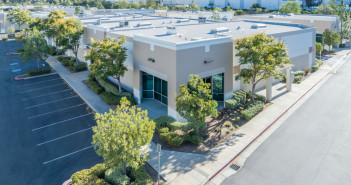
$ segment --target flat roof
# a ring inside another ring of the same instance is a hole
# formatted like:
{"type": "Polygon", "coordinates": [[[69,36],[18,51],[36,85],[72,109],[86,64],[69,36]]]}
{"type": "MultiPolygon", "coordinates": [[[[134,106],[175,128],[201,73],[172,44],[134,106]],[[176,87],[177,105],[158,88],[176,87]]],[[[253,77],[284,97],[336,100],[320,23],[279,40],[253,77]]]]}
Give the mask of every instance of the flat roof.
{"type": "Polygon", "coordinates": [[[269,18],[273,16],[272,20],[277,19],[285,19],[294,20],[292,19],[299,20],[312,20],[331,21],[336,21],[338,18],[338,16],[332,15],[320,15],[302,14],[291,14],[293,15],[285,14],[270,13],[266,14],[257,14],[249,15],[235,16],[238,18],[244,17],[263,18],[269,18]]]}
{"type": "Polygon", "coordinates": [[[306,29],[311,27],[295,24],[286,24],[265,22],[245,21],[232,21],[228,22],[214,22],[199,24],[194,24],[182,25],[176,26],[176,30],[177,34],[167,34],[167,26],[171,25],[164,25],[164,26],[145,29],[132,28],[123,28],[109,32],[120,35],[124,35],[132,38],[136,35],[141,35],[149,38],[175,43],[175,44],[188,43],[195,41],[199,41],[209,39],[228,37],[234,38],[239,38],[250,35],[264,32],[268,35],[272,35],[286,32],[290,32],[302,30],[306,29]],[[216,33],[210,31],[215,29],[222,30],[216,33]],[[260,28],[251,28],[257,26],[260,28]]]}

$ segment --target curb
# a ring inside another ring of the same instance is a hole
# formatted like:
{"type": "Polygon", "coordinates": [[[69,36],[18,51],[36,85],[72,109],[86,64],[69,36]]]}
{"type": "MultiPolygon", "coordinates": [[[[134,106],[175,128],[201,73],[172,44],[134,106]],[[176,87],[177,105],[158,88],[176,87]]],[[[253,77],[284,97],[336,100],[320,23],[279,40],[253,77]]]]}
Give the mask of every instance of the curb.
{"type": "Polygon", "coordinates": [[[282,113],[271,123],[265,128],[256,136],[238,153],[233,157],[222,167],[216,172],[210,176],[211,177],[207,179],[205,184],[209,182],[215,177],[224,169],[233,161],[239,156],[241,155],[243,151],[244,151],[255,141],[264,133],[275,123],[285,114],[297,103],[317,85],[326,77],[332,73],[336,73],[335,72],[345,61],[344,61],[347,57],[351,56],[351,51],[341,59],[340,60],[340,61],[334,64],[329,72],[325,75],[316,83],[310,88],[299,98],[282,113]]]}
{"type": "Polygon", "coordinates": [[[25,80],[37,78],[41,77],[48,76],[56,74],[57,74],[59,73],[55,72],[53,73],[52,73],[41,75],[30,77],[23,77],[27,74],[20,75],[15,77],[14,80],[18,80],[16,81],[21,80],[25,80]]]}

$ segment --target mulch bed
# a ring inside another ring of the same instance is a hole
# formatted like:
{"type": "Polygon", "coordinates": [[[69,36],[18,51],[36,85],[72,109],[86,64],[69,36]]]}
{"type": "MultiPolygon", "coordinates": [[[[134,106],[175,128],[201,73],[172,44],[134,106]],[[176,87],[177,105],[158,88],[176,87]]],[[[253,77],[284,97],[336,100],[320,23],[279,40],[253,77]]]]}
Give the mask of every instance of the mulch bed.
{"type": "MultiPolygon", "coordinates": [[[[240,128],[249,121],[241,119],[239,121],[235,120],[238,117],[240,117],[240,110],[242,107],[233,110],[227,109],[223,109],[219,112],[219,116],[217,118],[213,118],[209,117],[206,119],[207,127],[203,130],[201,135],[203,136],[207,134],[208,138],[205,138],[200,146],[196,146],[191,144],[183,144],[179,147],[173,147],[163,143],[159,136],[157,131],[154,132],[154,135],[152,140],[153,142],[162,144],[162,149],[166,150],[182,152],[191,153],[206,154],[221,143],[230,137],[236,134],[236,133],[240,128]],[[232,126],[228,127],[225,125],[226,121],[230,122],[232,126]],[[217,126],[221,128],[221,131],[216,131],[217,126]]],[[[271,105],[273,103],[266,103],[263,111],[271,105]]]]}

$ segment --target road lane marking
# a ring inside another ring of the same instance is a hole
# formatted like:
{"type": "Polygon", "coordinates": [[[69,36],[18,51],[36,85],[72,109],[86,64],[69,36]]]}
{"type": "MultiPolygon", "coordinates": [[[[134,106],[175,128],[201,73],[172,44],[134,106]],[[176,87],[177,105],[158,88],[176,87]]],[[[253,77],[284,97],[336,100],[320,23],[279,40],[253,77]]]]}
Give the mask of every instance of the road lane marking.
{"type": "Polygon", "coordinates": [[[51,81],[57,80],[62,78],[57,78],[55,79],[46,80],[38,82],[37,82],[26,84],[20,85],[16,87],[20,87],[30,85],[41,83],[51,81]]]}
{"type": "Polygon", "coordinates": [[[93,145],[92,145],[88,147],[86,147],[81,149],[70,153],[54,159],[47,161],[43,163],[44,165],[55,161],[69,156],[85,150],[89,149],[93,147],[93,145]]]}
{"type": "Polygon", "coordinates": [[[52,126],[62,123],[72,120],[76,119],[90,115],[94,114],[92,113],[88,113],[90,114],[87,114],[75,117],[65,120],[54,123],[44,126],[33,129],[32,131],[34,131],[38,130],[52,126]]]}
{"type": "Polygon", "coordinates": [[[51,101],[48,102],[35,105],[26,107],[25,109],[31,108],[43,105],[52,103],[65,100],[73,98],[78,97],[78,95],[74,95],[76,96],[73,96],[61,99],[57,100],[51,101]]]}
{"type": "Polygon", "coordinates": [[[93,129],[92,128],[91,126],[90,128],[84,129],[73,133],[62,136],[48,141],[37,144],[37,146],[38,146],[49,143],[54,141],[58,141],[57,140],[65,138],[79,133],[93,129]]]}
{"type": "Polygon", "coordinates": [[[38,88],[30,90],[19,92],[22,93],[29,92],[43,89],[53,87],[63,85],[67,85],[64,83],[62,84],[55,85],[43,87],[42,88],[38,88]]]}
{"type": "Polygon", "coordinates": [[[23,101],[37,98],[49,95],[53,94],[57,94],[58,93],[67,91],[71,90],[69,87],[68,89],[55,92],[51,93],[43,94],[44,95],[35,96],[30,98],[22,99],[23,101]]]}
{"type": "Polygon", "coordinates": [[[50,114],[56,112],[65,110],[80,106],[85,105],[87,104],[83,103],[81,104],[80,104],[73,106],[62,109],[57,110],[49,112],[42,114],[41,114],[34,116],[29,117],[26,119],[31,119],[42,116],[50,114]]]}

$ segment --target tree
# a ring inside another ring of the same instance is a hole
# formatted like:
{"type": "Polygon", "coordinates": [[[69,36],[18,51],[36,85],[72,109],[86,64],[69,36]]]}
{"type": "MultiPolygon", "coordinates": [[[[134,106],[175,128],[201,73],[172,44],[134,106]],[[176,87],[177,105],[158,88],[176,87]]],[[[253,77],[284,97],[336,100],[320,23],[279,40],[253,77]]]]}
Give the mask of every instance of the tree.
{"type": "Polygon", "coordinates": [[[290,63],[288,56],[287,49],[284,42],[280,41],[277,43],[273,37],[269,38],[264,33],[260,33],[251,37],[247,37],[240,39],[236,41],[236,47],[237,52],[235,56],[239,57],[239,61],[240,65],[248,65],[248,67],[240,70],[240,73],[236,76],[236,80],[243,79],[245,84],[252,84],[252,95],[251,100],[254,101],[254,94],[256,85],[262,80],[267,79],[273,76],[276,78],[281,78],[282,74],[277,68],[285,64],[290,63]]]}
{"type": "Polygon", "coordinates": [[[219,13],[215,12],[213,12],[211,18],[213,20],[221,20],[219,13]]]}
{"type": "Polygon", "coordinates": [[[289,1],[285,4],[283,4],[279,10],[280,13],[284,13],[288,14],[289,13],[300,14],[301,12],[301,8],[300,4],[296,1],[289,1]]]}
{"type": "Polygon", "coordinates": [[[92,47],[89,54],[85,58],[89,60],[94,60],[94,62],[90,65],[90,69],[94,75],[98,76],[104,79],[110,76],[114,77],[118,80],[119,92],[121,92],[121,85],[120,78],[124,76],[125,72],[128,70],[124,63],[127,57],[126,53],[127,49],[123,45],[127,39],[123,36],[116,39],[112,39],[108,37],[99,42],[92,40],[92,47]]]}
{"type": "Polygon", "coordinates": [[[217,117],[218,114],[217,109],[218,103],[214,100],[212,100],[211,89],[211,84],[204,82],[199,76],[191,74],[190,77],[190,81],[186,84],[180,86],[179,90],[180,94],[176,96],[175,101],[176,99],[176,111],[189,122],[193,122],[197,133],[198,137],[200,133],[200,128],[204,126],[205,122],[205,119],[209,116],[217,117]]]}
{"type": "Polygon", "coordinates": [[[156,1],[154,0],[146,0],[146,5],[148,9],[155,9],[156,5],[156,1]]]}
{"type": "Polygon", "coordinates": [[[68,13],[64,11],[60,10],[53,10],[48,16],[48,17],[42,20],[42,27],[46,37],[51,38],[52,38],[54,43],[56,43],[57,38],[59,34],[60,34],[58,29],[59,25],[59,22],[63,20],[68,13]]]}
{"type": "Polygon", "coordinates": [[[8,14],[9,16],[9,18],[8,18],[11,23],[17,23],[19,27],[20,31],[22,25],[27,24],[29,23],[31,19],[30,15],[30,11],[24,9],[18,8],[12,10],[10,9],[8,14]]]}
{"type": "Polygon", "coordinates": [[[145,149],[142,149],[143,146],[150,144],[155,128],[155,124],[152,120],[148,118],[148,114],[146,110],[142,110],[134,106],[130,107],[130,103],[124,96],[121,100],[121,105],[117,106],[115,110],[112,110],[108,113],[95,114],[95,119],[98,125],[92,128],[94,133],[92,143],[98,155],[103,157],[104,161],[109,164],[116,165],[123,165],[123,173],[126,174],[126,167],[130,166],[134,168],[144,164],[149,158],[145,149]]]}
{"type": "Polygon", "coordinates": [[[323,50],[323,47],[321,43],[317,42],[316,43],[316,54],[320,54],[323,50]]]}
{"type": "Polygon", "coordinates": [[[200,9],[200,7],[195,4],[193,0],[192,2],[189,6],[188,9],[190,10],[199,11],[200,9]]]}
{"type": "Polygon", "coordinates": [[[36,28],[32,28],[34,29],[29,33],[28,39],[27,37],[24,47],[24,51],[20,53],[20,58],[26,62],[28,62],[31,60],[35,60],[37,63],[38,71],[40,68],[40,61],[45,61],[45,60],[48,56],[49,49],[47,45],[47,43],[43,34],[41,34],[36,28]]]}
{"type": "Polygon", "coordinates": [[[329,45],[329,50],[331,50],[331,46],[336,45],[338,45],[340,42],[341,37],[340,34],[337,33],[333,30],[326,29],[323,34],[323,43],[327,45],[328,47],[329,45]]]}
{"type": "Polygon", "coordinates": [[[23,47],[25,46],[23,45],[27,42],[26,41],[31,34],[31,31],[28,29],[26,29],[16,34],[15,37],[16,41],[20,42],[20,44],[21,42],[23,47]]]}
{"type": "Polygon", "coordinates": [[[333,12],[334,15],[338,10],[339,6],[337,5],[336,0],[329,0],[328,3],[328,5],[326,6],[330,7],[330,8],[333,12]]]}
{"type": "Polygon", "coordinates": [[[318,13],[326,15],[332,15],[334,13],[333,9],[329,6],[327,6],[323,4],[322,4],[318,6],[316,10],[318,13]]]}
{"type": "Polygon", "coordinates": [[[59,34],[57,36],[57,45],[61,47],[65,51],[70,50],[74,53],[76,60],[77,64],[79,62],[78,57],[78,51],[80,43],[80,40],[81,36],[84,32],[83,26],[81,21],[73,17],[71,18],[59,20],[57,26],[57,30],[59,34]]]}
{"type": "Polygon", "coordinates": [[[131,4],[131,8],[136,9],[137,9],[141,8],[140,4],[136,2],[132,2],[131,4]]]}
{"type": "Polygon", "coordinates": [[[75,9],[75,13],[73,14],[78,15],[80,13],[81,13],[80,7],[78,6],[76,6],[75,9]]]}
{"type": "Polygon", "coordinates": [[[339,17],[340,22],[341,26],[340,34],[341,38],[339,39],[341,39],[340,43],[342,44],[343,43],[343,39],[349,39],[350,37],[350,32],[349,34],[350,28],[350,24],[349,26],[350,19],[349,14],[347,10],[345,4],[344,6],[344,1],[341,1],[339,5],[338,4],[338,9],[337,14],[339,17]]]}
{"type": "Polygon", "coordinates": [[[252,9],[261,8],[259,3],[258,2],[254,2],[256,3],[253,3],[251,7],[252,9]]]}

